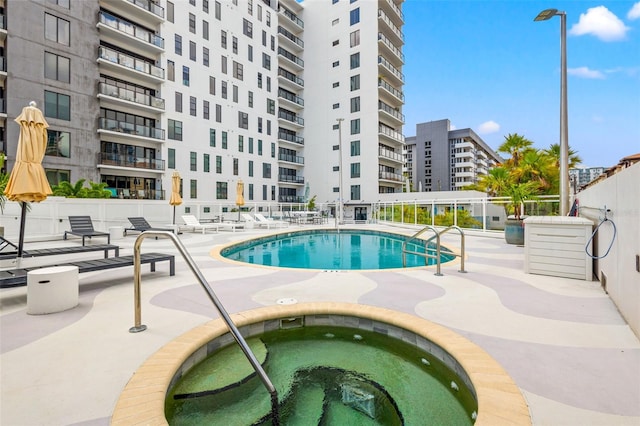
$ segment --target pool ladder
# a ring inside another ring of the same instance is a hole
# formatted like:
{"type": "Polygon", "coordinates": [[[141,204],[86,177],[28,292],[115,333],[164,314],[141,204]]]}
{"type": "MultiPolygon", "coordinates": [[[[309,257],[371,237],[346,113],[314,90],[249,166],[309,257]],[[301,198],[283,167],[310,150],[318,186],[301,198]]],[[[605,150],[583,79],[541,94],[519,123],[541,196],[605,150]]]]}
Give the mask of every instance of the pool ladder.
{"type": "Polygon", "coordinates": [[[463,230],[460,227],[453,225],[438,231],[434,226],[428,225],[403,242],[402,249],[403,267],[406,267],[406,254],[411,254],[424,257],[425,259],[425,263],[428,263],[427,259],[436,259],[436,276],[442,276],[441,269],[441,243],[440,239],[441,235],[451,230],[456,230],[460,233],[461,239],[461,247],[460,254],[450,253],[451,255],[460,257],[461,261],[460,264],[461,266],[458,272],[467,273],[464,269],[465,245],[465,238],[463,230]],[[416,240],[420,235],[429,230],[433,231],[435,235],[425,241],[425,253],[408,250],[407,246],[411,241],[416,240]],[[436,249],[428,248],[428,244],[435,238],[436,242],[436,249]]]}
{"type": "Polygon", "coordinates": [[[272,415],[273,425],[279,425],[278,400],[277,390],[269,378],[237,328],[205,278],[182,243],[173,232],[165,231],[143,231],[136,239],[134,246],[134,295],[135,325],[128,330],[132,333],[142,332],[148,328],[141,323],[141,302],[140,293],[141,275],[140,248],[143,240],[148,237],[163,238],[167,238],[171,240],[182,255],[184,259],[208,295],[239,346],[252,366],[254,370],[271,396],[272,415]]]}

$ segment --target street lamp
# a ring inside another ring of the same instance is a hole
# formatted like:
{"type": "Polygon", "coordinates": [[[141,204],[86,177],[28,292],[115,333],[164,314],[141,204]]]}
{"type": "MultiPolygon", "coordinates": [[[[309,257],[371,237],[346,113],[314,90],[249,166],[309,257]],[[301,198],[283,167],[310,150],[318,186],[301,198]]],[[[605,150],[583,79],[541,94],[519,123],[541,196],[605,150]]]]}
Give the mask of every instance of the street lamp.
{"type": "Polygon", "coordinates": [[[546,9],[539,13],[533,21],[545,21],[550,19],[554,16],[560,16],[561,22],[561,91],[560,114],[560,216],[566,216],[569,211],[569,186],[568,163],[568,125],[567,102],[567,74],[566,51],[566,12],[555,9],[546,9]]]}
{"type": "Polygon", "coordinates": [[[336,227],[337,229],[338,223],[342,223],[343,217],[343,212],[342,199],[343,201],[342,192],[342,165],[341,142],[341,124],[344,119],[342,118],[337,118],[338,126],[338,136],[339,142],[338,147],[339,163],[338,168],[339,166],[339,201],[337,207],[339,210],[336,211],[336,227]],[[339,211],[339,216],[337,215],[339,211]]]}

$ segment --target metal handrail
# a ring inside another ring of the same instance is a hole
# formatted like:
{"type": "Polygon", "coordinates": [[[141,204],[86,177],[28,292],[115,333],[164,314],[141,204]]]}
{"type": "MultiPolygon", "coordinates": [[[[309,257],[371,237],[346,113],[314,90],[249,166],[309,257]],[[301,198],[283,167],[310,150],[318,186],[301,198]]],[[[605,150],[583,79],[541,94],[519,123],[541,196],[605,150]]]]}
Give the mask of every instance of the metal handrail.
{"type": "Polygon", "coordinates": [[[141,324],[141,302],[140,294],[141,272],[140,249],[143,240],[148,237],[163,238],[170,238],[198,280],[205,290],[236,341],[252,366],[258,376],[271,396],[273,424],[279,425],[278,402],[278,395],[275,387],[269,378],[221,303],[203,275],[182,243],[173,232],[165,231],[143,231],[136,239],[134,246],[134,295],[135,325],[128,330],[132,333],[142,332],[147,329],[146,325],[141,324]]]}
{"type": "Polygon", "coordinates": [[[426,226],[404,241],[402,247],[403,267],[406,267],[406,253],[425,257],[425,263],[428,263],[426,258],[435,259],[436,261],[436,276],[442,276],[441,269],[441,245],[440,236],[445,233],[453,229],[458,230],[461,236],[461,250],[460,255],[453,253],[451,255],[461,257],[461,268],[458,272],[467,273],[464,269],[465,243],[463,230],[460,227],[453,225],[438,231],[434,226],[426,225],[426,226]],[[425,253],[407,250],[406,246],[410,242],[416,239],[427,230],[433,231],[435,235],[425,241],[425,253]],[[436,249],[429,249],[428,244],[435,238],[436,240],[436,249]],[[430,253],[430,252],[436,251],[435,255],[430,253]]]}

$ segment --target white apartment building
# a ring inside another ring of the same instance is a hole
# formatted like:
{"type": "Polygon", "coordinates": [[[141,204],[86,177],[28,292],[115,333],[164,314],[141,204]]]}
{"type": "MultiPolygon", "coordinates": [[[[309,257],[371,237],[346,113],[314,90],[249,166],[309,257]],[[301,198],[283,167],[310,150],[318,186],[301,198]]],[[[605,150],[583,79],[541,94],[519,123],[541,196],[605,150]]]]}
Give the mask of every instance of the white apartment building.
{"type": "Polygon", "coordinates": [[[15,159],[19,128],[13,120],[30,101],[35,99],[49,123],[49,142],[43,164],[51,184],[82,179],[106,183],[113,197],[167,200],[173,171],[180,172],[184,200],[227,202],[233,207],[237,182],[243,180],[246,202],[293,203],[315,196],[318,202],[334,202],[340,198],[360,215],[367,216],[367,205],[378,200],[378,194],[402,191],[403,114],[402,0],[309,0],[300,3],[294,0],[0,0],[0,45],[4,69],[0,69],[0,86],[4,109],[0,109],[1,150],[7,154],[9,171],[15,159]]]}
{"type": "Polygon", "coordinates": [[[569,169],[569,176],[573,192],[574,193],[578,192],[582,188],[597,178],[605,172],[605,167],[577,167],[579,168],[569,169]]]}

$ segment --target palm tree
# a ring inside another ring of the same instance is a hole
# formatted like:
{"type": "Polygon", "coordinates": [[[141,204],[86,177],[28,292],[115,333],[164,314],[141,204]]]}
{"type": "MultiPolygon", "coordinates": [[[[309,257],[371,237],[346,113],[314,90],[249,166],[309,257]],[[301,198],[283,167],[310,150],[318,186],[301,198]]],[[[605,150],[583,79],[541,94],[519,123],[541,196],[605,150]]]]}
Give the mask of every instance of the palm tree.
{"type": "Polygon", "coordinates": [[[515,133],[505,136],[505,140],[498,148],[498,152],[506,153],[510,155],[510,158],[505,161],[514,167],[518,167],[521,158],[524,152],[533,147],[533,142],[525,138],[524,136],[515,133]]]}
{"type": "MultiPolygon", "coordinates": [[[[568,168],[570,169],[575,168],[582,163],[582,159],[578,156],[577,152],[573,150],[569,147],[568,150],[568,168]]],[[[557,166],[559,169],[560,161],[560,145],[556,143],[557,144],[551,144],[550,147],[544,150],[546,153],[554,159],[557,166]]]]}

